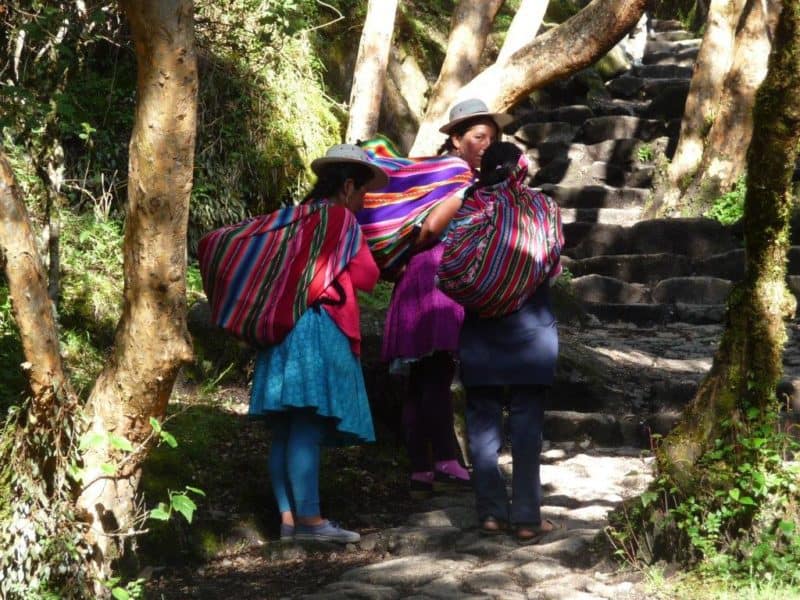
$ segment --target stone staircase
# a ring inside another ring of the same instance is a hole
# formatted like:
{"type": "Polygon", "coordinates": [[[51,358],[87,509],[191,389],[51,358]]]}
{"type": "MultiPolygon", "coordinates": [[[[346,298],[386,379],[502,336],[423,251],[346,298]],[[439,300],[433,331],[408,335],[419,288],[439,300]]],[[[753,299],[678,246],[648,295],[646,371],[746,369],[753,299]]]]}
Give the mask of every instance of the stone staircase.
{"type": "MultiPolygon", "coordinates": [[[[561,208],[567,242],[561,260],[570,273],[570,289],[593,321],[589,326],[561,323],[562,349],[557,376],[551,394],[553,410],[547,412],[546,437],[552,441],[583,441],[597,445],[648,446],[650,433],[668,433],[708,369],[721,333],[727,297],[734,283],[744,275],[744,254],[741,228],[703,218],[643,219],[642,215],[651,197],[657,155],[672,157],[678,138],[682,114],[700,41],[671,21],[652,21],[643,54],[629,69],[598,85],[587,84],[586,73],[544,89],[535,106],[519,113],[511,137],[524,148],[531,163],[531,183],[555,199],[561,208]]],[[[800,384],[800,354],[794,351],[800,333],[796,323],[791,323],[785,361],[786,379],[800,384]]],[[[789,287],[800,297],[800,237],[789,253],[789,287]]]]}
{"type": "MultiPolygon", "coordinates": [[[[652,193],[656,156],[673,156],[694,62],[701,42],[672,21],[653,21],[641,62],[604,83],[604,89],[581,95],[554,94],[553,108],[539,107],[519,116],[513,138],[524,147],[531,162],[531,183],[555,199],[561,207],[566,239],[563,263],[573,277],[571,284],[574,294],[584,302],[587,311],[602,321],[655,325],[678,321],[695,324],[719,323],[724,315],[725,301],[733,283],[742,277],[745,268],[741,234],[737,227],[726,227],[707,219],[640,220],[652,193]]],[[[790,251],[790,288],[800,295],[800,245],[790,251]]]]}

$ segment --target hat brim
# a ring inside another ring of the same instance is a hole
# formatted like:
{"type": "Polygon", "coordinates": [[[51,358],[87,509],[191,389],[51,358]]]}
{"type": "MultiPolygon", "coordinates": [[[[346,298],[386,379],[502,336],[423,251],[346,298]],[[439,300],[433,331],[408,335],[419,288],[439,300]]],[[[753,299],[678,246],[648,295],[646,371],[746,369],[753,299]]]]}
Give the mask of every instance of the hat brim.
{"type": "Polygon", "coordinates": [[[319,176],[321,169],[326,166],[332,164],[352,163],[362,165],[366,167],[371,171],[373,176],[365,185],[366,192],[370,192],[382,188],[388,184],[389,179],[385,172],[378,166],[370,162],[354,159],[335,157],[321,157],[312,161],[311,166],[312,171],[319,176]]]}
{"type": "Polygon", "coordinates": [[[447,134],[450,134],[451,130],[461,123],[466,121],[484,118],[488,118],[494,121],[500,131],[501,131],[514,120],[514,117],[506,113],[476,113],[468,115],[455,119],[440,127],[439,132],[447,134]]]}

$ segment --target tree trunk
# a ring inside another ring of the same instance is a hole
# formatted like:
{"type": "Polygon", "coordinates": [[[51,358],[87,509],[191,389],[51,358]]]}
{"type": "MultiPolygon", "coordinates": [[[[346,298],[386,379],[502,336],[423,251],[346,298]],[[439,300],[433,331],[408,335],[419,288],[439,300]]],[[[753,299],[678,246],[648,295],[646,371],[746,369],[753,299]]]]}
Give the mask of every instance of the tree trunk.
{"type": "Polygon", "coordinates": [[[390,51],[398,0],[370,0],[359,46],[354,72],[354,76],[350,99],[349,121],[345,141],[351,143],[374,136],[377,128],[390,51]]]}
{"type": "Polygon", "coordinates": [[[448,109],[459,90],[478,73],[479,61],[482,54],[495,17],[504,0],[460,0],[452,16],[450,33],[445,57],[436,82],[432,88],[425,114],[419,128],[415,142],[409,155],[432,154],[437,148],[429,144],[424,146],[418,145],[424,139],[432,140],[441,137],[437,130],[446,120],[448,109]]]}
{"type": "Polygon", "coordinates": [[[48,416],[60,401],[74,402],[75,398],[63,369],[53,304],[48,294],[48,278],[36,245],[36,240],[23,199],[15,183],[12,169],[5,155],[0,151],[0,246],[4,260],[5,272],[12,300],[12,310],[19,330],[26,362],[23,366],[27,371],[32,395],[31,419],[49,422],[48,416]]]}
{"type": "Polygon", "coordinates": [[[753,131],[752,113],[756,91],[766,75],[769,52],[780,6],[773,0],[747,0],[740,16],[731,66],[725,78],[721,99],[705,141],[702,158],[689,184],[678,203],[685,215],[701,215],[711,206],[715,198],[731,190],[740,176],[744,174],[746,166],[746,153],[753,131]]]}
{"type": "Polygon", "coordinates": [[[747,152],[748,180],[744,217],[746,268],[744,280],[736,286],[729,299],[728,322],[709,375],[703,382],[680,423],[666,439],[658,455],[659,467],[685,492],[691,492],[693,466],[706,449],[710,448],[720,431],[722,418],[740,416],[743,406],[756,407],[764,417],[777,409],[773,400],[782,369],[782,353],[786,338],[784,319],[793,315],[796,303],[785,284],[787,255],[790,244],[790,216],[793,203],[791,181],[800,141],[800,0],[787,0],[777,29],[767,77],[758,91],[753,117],[753,137],[747,152]]]}
{"type": "MultiPolygon", "coordinates": [[[[129,151],[128,200],[124,240],[124,295],[122,316],[116,332],[113,352],[94,386],[88,402],[92,430],[103,433],[111,432],[129,439],[135,447],[145,443],[151,431],[149,417],[162,418],[179,368],[191,359],[192,350],[186,323],[185,271],[188,210],[192,183],[198,86],[191,0],[122,0],[122,7],[129,21],[137,57],[137,104],[129,151]]],[[[134,496],[139,480],[144,451],[122,457],[105,447],[85,453],[86,485],[77,503],[91,517],[89,539],[95,547],[100,577],[107,576],[110,563],[123,549],[117,534],[125,535],[134,527],[134,496]],[[102,475],[101,465],[125,458],[115,476],[102,475]]]]}
{"type": "Polygon", "coordinates": [[[537,35],[550,0],[522,0],[520,6],[515,14],[507,32],[506,36],[497,58],[497,62],[501,63],[508,59],[511,55],[537,35]]]}
{"type": "Polygon", "coordinates": [[[682,189],[686,188],[689,179],[697,169],[702,159],[704,140],[719,108],[725,77],[730,69],[734,53],[735,29],[746,0],[712,0],[705,32],[696,61],[682,120],[679,140],[669,168],[668,185],[676,192],[664,200],[665,212],[672,212],[682,189]]]}
{"type": "MultiPolygon", "coordinates": [[[[482,72],[459,91],[451,101],[474,97],[482,98],[491,110],[502,111],[508,110],[536,89],[590,65],[612,48],[636,23],[643,13],[648,0],[593,0],[585,8],[559,26],[535,38],[535,32],[530,32],[529,41],[512,54],[504,63],[496,63],[482,72]]],[[[411,151],[413,155],[429,154],[435,151],[441,141],[438,129],[447,120],[443,111],[439,116],[427,115],[411,151]]]]}

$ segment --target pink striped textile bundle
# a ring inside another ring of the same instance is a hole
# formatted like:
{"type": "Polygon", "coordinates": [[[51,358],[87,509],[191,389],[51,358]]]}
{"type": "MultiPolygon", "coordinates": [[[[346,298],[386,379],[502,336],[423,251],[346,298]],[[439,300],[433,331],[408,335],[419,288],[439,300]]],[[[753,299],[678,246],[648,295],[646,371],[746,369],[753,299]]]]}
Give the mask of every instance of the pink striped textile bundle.
{"type": "Polygon", "coordinates": [[[338,277],[359,250],[362,240],[358,224],[350,210],[323,201],[284,208],[274,212],[215,230],[205,235],[199,242],[198,254],[204,290],[210,303],[213,322],[235,336],[259,347],[274,345],[282,341],[302,315],[338,277]]]}
{"type": "Polygon", "coordinates": [[[441,201],[454,194],[460,194],[470,185],[474,176],[467,163],[458,157],[440,156],[417,158],[402,158],[390,141],[382,136],[360,143],[374,162],[384,170],[389,177],[389,183],[383,189],[366,194],[364,208],[357,213],[357,218],[378,266],[385,271],[401,265],[406,258],[415,234],[414,228],[422,223],[432,208],[441,201]]]}
{"type": "Polygon", "coordinates": [[[473,196],[466,199],[454,218],[444,242],[444,251],[437,275],[440,289],[468,310],[487,318],[504,316],[518,310],[546,279],[557,276],[561,272],[560,256],[564,243],[560,209],[551,198],[524,185],[527,169],[527,161],[523,155],[509,178],[497,184],[477,189],[473,196]]]}

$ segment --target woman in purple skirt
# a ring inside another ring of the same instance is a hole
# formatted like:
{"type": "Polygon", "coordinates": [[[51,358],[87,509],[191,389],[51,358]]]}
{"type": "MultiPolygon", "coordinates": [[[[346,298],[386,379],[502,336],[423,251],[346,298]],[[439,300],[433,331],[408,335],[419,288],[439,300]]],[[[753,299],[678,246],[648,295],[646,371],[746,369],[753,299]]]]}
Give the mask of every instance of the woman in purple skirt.
{"type": "MultiPolygon", "coordinates": [[[[383,359],[390,362],[394,373],[409,373],[408,388],[403,407],[403,422],[406,446],[411,464],[411,490],[414,495],[432,493],[435,481],[470,486],[470,473],[457,461],[459,452],[453,430],[453,408],[450,388],[455,371],[454,353],[458,350],[460,331],[464,316],[463,308],[441,292],[435,284],[435,277],[442,254],[441,236],[461,204],[460,193],[444,200],[432,210],[419,229],[413,255],[396,284],[386,319],[382,352],[383,359]]],[[[450,111],[449,122],[439,129],[448,136],[438,153],[461,157],[477,175],[484,149],[500,135],[502,128],[513,120],[510,115],[490,112],[483,101],[470,98],[455,105],[450,111]]]]}

